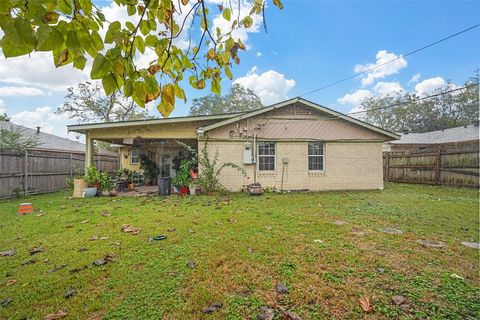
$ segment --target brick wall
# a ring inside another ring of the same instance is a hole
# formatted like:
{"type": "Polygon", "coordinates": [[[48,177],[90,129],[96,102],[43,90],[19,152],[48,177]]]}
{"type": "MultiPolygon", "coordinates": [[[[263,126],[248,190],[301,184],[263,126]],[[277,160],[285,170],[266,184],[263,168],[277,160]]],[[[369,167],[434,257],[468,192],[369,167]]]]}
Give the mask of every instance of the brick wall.
{"type": "MultiPolygon", "coordinates": [[[[308,153],[307,148],[308,142],[288,142],[276,141],[276,171],[266,173],[257,170],[257,180],[265,187],[273,187],[280,188],[282,176],[282,158],[287,157],[289,162],[285,166],[283,188],[287,190],[307,189],[312,190],[373,189],[383,189],[382,152],[382,142],[325,142],[324,148],[325,160],[324,170],[320,172],[308,172],[308,153]]],[[[207,146],[210,157],[213,158],[218,149],[218,165],[227,162],[233,162],[244,167],[247,173],[247,178],[240,174],[237,170],[230,168],[225,168],[220,175],[220,183],[227,188],[234,191],[240,190],[242,186],[253,182],[254,176],[254,165],[243,165],[243,153],[245,141],[209,141],[207,146]]],[[[199,141],[199,148],[204,148],[204,142],[199,141]]]]}

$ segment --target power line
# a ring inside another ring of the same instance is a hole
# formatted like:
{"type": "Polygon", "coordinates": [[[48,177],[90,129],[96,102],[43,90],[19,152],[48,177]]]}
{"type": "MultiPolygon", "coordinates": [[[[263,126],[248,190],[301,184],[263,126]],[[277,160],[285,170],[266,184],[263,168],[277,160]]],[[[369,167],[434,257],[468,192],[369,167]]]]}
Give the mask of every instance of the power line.
{"type": "Polygon", "coordinates": [[[344,78],[323,86],[317,89],[308,92],[302,95],[300,95],[301,97],[320,91],[333,86],[342,82],[349,80],[358,76],[364,74],[388,64],[409,56],[440,43],[460,35],[473,29],[477,28],[480,24],[477,24],[470,27],[453,34],[441,39],[409,52],[396,58],[375,66],[367,69],[361,72],[356,73],[344,78]]]}
{"type": "Polygon", "coordinates": [[[475,86],[479,86],[478,82],[473,84],[467,85],[463,87],[457,88],[443,92],[423,97],[417,99],[399,103],[394,104],[386,106],[374,108],[370,108],[370,109],[352,112],[347,113],[347,115],[357,114],[359,113],[363,113],[375,110],[385,109],[394,107],[408,104],[418,102],[423,100],[440,96],[454,92],[466,89],[475,86]]]}

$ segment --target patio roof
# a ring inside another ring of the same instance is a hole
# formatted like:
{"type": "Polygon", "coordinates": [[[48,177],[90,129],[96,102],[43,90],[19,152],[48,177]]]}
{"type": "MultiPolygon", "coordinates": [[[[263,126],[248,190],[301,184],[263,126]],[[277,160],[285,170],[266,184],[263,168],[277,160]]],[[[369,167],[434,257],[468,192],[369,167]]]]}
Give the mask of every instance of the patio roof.
{"type": "Polygon", "coordinates": [[[176,123],[181,123],[198,121],[219,120],[223,120],[231,118],[242,113],[231,113],[229,114],[206,115],[200,116],[189,116],[154,119],[136,120],[102,123],[81,124],[69,125],[68,124],[67,128],[69,132],[71,131],[80,133],[84,133],[89,130],[94,129],[116,128],[121,127],[129,127],[150,125],[176,123]]]}

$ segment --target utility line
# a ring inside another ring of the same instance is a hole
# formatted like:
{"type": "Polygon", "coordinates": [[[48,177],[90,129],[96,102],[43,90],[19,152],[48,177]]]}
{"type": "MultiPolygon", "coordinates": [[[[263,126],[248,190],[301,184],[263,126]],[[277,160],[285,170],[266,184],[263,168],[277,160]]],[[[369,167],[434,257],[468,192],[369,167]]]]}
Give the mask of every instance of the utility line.
{"type": "Polygon", "coordinates": [[[418,102],[423,100],[440,96],[454,92],[466,89],[475,86],[479,86],[478,82],[473,84],[467,85],[463,87],[457,88],[443,92],[423,97],[417,99],[399,103],[393,104],[391,105],[364,110],[352,112],[347,113],[347,115],[362,113],[375,110],[385,109],[394,107],[408,104],[418,102]]]}
{"type": "Polygon", "coordinates": [[[383,66],[414,54],[418,52],[443,42],[460,35],[476,28],[479,27],[479,23],[468,28],[462,30],[456,33],[450,35],[446,37],[409,52],[396,58],[367,69],[361,72],[356,73],[344,78],[323,86],[317,89],[308,92],[304,94],[300,95],[302,97],[320,91],[358,76],[369,72],[383,66]]]}

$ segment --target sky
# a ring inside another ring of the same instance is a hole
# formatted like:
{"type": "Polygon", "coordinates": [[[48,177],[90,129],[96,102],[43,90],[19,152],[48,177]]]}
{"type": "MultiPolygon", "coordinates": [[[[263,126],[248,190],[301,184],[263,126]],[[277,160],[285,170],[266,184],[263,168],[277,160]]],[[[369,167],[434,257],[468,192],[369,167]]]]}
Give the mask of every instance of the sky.
{"type": "MultiPolygon", "coordinates": [[[[233,81],[222,80],[222,94],[227,92],[232,83],[238,83],[254,91],[266,105],[299,96],[344,113],[357,110],[362,100],[368,97],[407,91],[425,95],[449,81],[460,87],[480,66],[480,27],[407,57],[402,55],[474,25],[480,23],[480,1],[443,0],[421,1],[401,1],[283,0],[284,8],[279,11],[270,1],[265,13],[267,33],[260,17],[254,18],[254,25],[248,31],[240,30],[233,34],[247,44],[247,50],[240,53],[241,64],[233,67],[233,81]],[[311,94],[304,94],[397,57],[401,58],[375,70],[311,94]]],[[[65,115],[56,115],[55,110],[65,102],[66,89],[88,79],[89,70],[79,71],[70,66],[55,69],[50,53],[34,53],[29,56],[5,59],[0,51],[0,113],[6,112],[14,123],[34,128],[41,125],[43,131],[74,139],[79,137],[67,132],[66,125],[76,123],[65,115]]],[[[185,83],[187,102],[178,101],[171,116],[184,116],[188,114],[190,103],[193,98],[211,94],[208,90],[195,90],[185,83]]],[[[125,10],[117,8],[108,0],[94,0],[111,22],[114,18],[124,22],[127,17],[125,10]]],[[[206,0],[211,7],[213,26],[225,27],[218,15],[217,4],[223,0],[206,0]]],[[[194,39],[199,30],[191,27],[178,39],[177,45],[186,48],[190,34],[194,39]]],[[[150,115],[161,117],[153,102],[147,106],[150,115]]],[[[142,62],[152,60],[148,57],[138,57],[142,62]]],[[[247,3],[242,6],[242,11],[247,10],[247,3]]]]}

